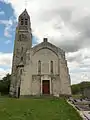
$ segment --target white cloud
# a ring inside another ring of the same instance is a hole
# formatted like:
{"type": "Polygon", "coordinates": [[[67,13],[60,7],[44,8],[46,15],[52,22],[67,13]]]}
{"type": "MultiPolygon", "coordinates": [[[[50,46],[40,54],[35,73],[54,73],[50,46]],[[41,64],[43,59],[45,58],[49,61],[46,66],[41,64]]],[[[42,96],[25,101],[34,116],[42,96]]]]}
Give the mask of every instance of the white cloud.
{"type": "Polygon", "coordinates": [[[1,53],[0,51],[0,66],[2,66],[11,67],[12,63],[12,53],[1,53]]]}
{"type": "Polygon", "coordinates": [[[71,84],[74,84],[79,83],[85,81],[89,81],[90,83],[90,72],[85,72],[87,73],[83,72],[77,73],[78,72],[74,73],[71,73],[71,80],[72,78],[71,84]]]}
{"type": "Polygon", "coordinates": [[[6,74],[11,73],[12,59],[12,53],[1,53],[0,51],[0,81],[6,74]]]}
{"type": "Polygon", "coordinates": [[[12,25],[12,21],[10,20],[0,20],[0,24],[4,24],[5,25],[4,34],[5,37],[11,37],[11,33],[10,32],[12,25]]]}
{"type": "Polygon", "coordinates": [[[0,20],[0,24],[2,24],[7,25],[9,21],[7,20],[0,20]]]}
{"type": "Polygon", "coordinates": [[[12,27],[16,22],[16,20],[12,17],[10,17],[9,20],[0,20],[0,24],[3,24],[5,27],[4,32],[4,36],[8,38],[12,37],[13,28],[12,27]]]}
{"type": "Polygon", "coordinates": [[[67,56],[68,64],[71,77],[71,81],[72,79],[71,83],[73,84],[78,83],[84,81],[90,81],[90,51],[89,53],[90,49],[88,48],[84,48],[86,49],[82,49],[77,52],[71,53],[69,53],[65,56],[67,56]]]}
{"type": "Polygon", "coordinates": [[[8,22],[6,25],[4,32],[4,36],[9,37],[11,37],[12,36],[10,32],[11,30],[12,24],[12,20],[10,18],[8,22]]]}

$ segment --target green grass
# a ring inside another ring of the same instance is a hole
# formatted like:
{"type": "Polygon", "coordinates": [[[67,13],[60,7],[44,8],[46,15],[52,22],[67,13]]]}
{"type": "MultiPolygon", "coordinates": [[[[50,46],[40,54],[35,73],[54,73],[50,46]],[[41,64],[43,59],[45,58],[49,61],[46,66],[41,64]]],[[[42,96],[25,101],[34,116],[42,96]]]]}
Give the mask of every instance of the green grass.
{"type": "Polygon", "coordinates": [[[79,115],[65,100],[61,99],[53,99],[49,98],[49,99],[44,98],[40,99],[33,99],[35,98],[29,99],[24,99],[26,98],[20,99],[16,99],[4,98],[0,98],[0,120],[82,120],[79,115]]]}

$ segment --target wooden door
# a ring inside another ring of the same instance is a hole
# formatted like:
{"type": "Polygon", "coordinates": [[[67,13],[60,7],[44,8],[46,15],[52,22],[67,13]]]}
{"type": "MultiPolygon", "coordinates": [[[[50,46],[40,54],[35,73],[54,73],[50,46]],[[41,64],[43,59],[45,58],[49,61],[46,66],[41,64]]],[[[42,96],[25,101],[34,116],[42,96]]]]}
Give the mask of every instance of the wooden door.
{"type": "Polygon", "coordinates": [[[48,80],[43,80],[42,88],[43,94],[50,94],[50,81],[48,80]]]}

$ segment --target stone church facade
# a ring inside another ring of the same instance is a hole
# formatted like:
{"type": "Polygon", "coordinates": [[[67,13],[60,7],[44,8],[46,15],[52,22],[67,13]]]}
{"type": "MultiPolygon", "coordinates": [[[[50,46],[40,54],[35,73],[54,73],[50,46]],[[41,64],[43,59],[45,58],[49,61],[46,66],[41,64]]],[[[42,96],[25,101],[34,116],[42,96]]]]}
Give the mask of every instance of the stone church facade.
{"type": "Polygon", "coordinates": [[[35,96],[46,95],[50,95],[57,96],[59,97],[61,95],[71,95],[70,81],[70,77],[65,56],[65,52],[61,49],[50,43],[47,38],[44,38],[42,43],[39,44],[33,47],[32,46],[32,35],[31,28],[30,17],[25,9],[23,13],[19,16],[18,20],[18,24],[16,30],[15,40],[14,47],[13,55],[12,68],[10,91],[10,95],[15,97],[24,96],[37,95],[35,96]]]}

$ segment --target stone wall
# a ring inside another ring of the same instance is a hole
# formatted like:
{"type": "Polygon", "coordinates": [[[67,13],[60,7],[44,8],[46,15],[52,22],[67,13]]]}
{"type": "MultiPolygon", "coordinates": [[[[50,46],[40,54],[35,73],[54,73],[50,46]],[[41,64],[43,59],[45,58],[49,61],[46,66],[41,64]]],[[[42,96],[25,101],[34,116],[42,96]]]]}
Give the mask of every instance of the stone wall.
{"type": "Polygon", "coordinates": [[[68,69],[67,65],[67,61],[65,59],[64,62],[61,58],[60,63],[60,74],[61,86],[62,86],[61,89],[61,94],[64,94],[71,95],[70,81],[70,78],[68,69]]]}
{"type": "Polygon", "coordinates": [[[21,77],[21,84],[20,91],[20,95],[31,95],[31,91],[32,77],[31,68],[31,64],[27,65],[24,67],[23,73],[21,77]]]}

